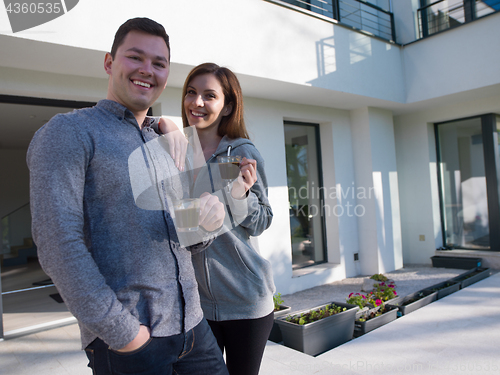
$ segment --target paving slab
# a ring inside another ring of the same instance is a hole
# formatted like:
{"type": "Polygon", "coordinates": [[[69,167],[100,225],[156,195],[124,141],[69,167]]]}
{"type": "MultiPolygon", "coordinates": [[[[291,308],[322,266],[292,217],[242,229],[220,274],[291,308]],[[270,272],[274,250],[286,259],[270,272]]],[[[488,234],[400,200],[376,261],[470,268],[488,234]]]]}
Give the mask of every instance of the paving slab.
{"type": "Polygon", "coordinates": [[[274,363],[269,360],[268,351],[272,348],[272,359],[285,366],[288,371],[282,374],[401,374],[408,373],[431,374],[500,374],[500,360],[498,354],[500,343],[500,272],[489,277],[400,318],[386,325],[316,357],[311,357],[306,361],[302,355],[293,357],[294,350],[276,344],[272,347],[268,344],[260,374],[265,375],[278,374],[273,370],[274,363]]]}
{"type": "MultiPolygon", "coordinates": [[[[307,355],[273,342],[268,342],[259,375],[313,374],[317,375],[336,374],[346,375],[359,374],[496,374],[500,373],[500,362],[498,352],[500,344],[500,272],[492,276],[400,318],[388,324],[316,357],[307,355]]],[[[0,374],[19,375],[91,375],[91,370],[86,367],[88,358],[80,348],[78,324],[73,324],[0,342],[0,374]]],[[[293,306],[293,310],[300,310],[336,300],[343,302],[346,296],[362,284],[363,276],[317,287],[284,297],[285,303],[293,306]]],[[[395,281],[399,294],[408,294],[458,275],[465,271],[415,266],[388,273],[395,281]]]]}

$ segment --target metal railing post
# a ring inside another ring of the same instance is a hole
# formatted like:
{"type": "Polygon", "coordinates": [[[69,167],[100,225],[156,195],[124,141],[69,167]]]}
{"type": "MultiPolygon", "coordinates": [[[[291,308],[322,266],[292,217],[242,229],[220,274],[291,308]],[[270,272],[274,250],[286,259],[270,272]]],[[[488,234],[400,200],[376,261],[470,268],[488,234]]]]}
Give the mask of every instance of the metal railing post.
{"type": "Polygon", "coordinates": [[[418,12],[420,12],[421,26],[421,33],[423,38],[429,36],[429,32],[428,27],[429,27],[428,22],[427,8],[423,8],[425,9],[419,9],[418,12]]]}
{"type": "Polygon", "coordinates": [[[335,19],[340,22],[340,17],[339,0],[332,0],[332,5],[333,9],[334,19],[335,19]]]}
{"type": "MultiPolygon", "coordinates": [[[[3,320],[3,298],[1,293],[2,289],[1,277],[0,279],[0,341],[2,341],[4,337],[3,320]]],[[[1,262],[0,264],[0,273],[1,271],[1,262]]]]}
{"type": "Polygon", "coordinates": [[[464,5],[463,3],[464,9],[465,22],[469,22],[475,19],[476,18],[475,5],[475,0],[464,0],[464,5]]]}
{"type": "Polygon", "coordinates": [[[394,19],[394,15],[391,11],[390,15],[391,25],[392,39],[395,43],[396,41],[396,31],[394,19]]]}

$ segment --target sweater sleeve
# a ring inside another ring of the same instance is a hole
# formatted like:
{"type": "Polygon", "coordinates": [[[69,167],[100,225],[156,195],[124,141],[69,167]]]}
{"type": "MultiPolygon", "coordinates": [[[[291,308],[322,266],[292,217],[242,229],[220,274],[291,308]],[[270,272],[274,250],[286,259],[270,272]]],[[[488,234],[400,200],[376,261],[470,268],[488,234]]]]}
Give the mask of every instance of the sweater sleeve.
{"type": "Polygon", "coordinates": [[[93,143],[90,136],[79,133],[76,124],[71,123],[67,116],[58,115],[36,133],[30,145],[27,156],[27,161],[30,172],[30,199],[32,218],[32,229],[34,240],[37,246],[40,264],[53,281],[72,314],[77,318],[79,322],[113,348],[118,350],[134,339],[139,330],[139,322],[120,302],[115,293],[106,283],[105,278],[97,266],[86,244],[84,233],[84,193],[87,167],[92,161],[93,143]]]}
{"type": "Polygon", "coordinates": [[[268,189],[267,180],[265,170],[264,161],[260,154],[253,144],[244,144],[234,149],[233,153],[249,159],[253,159],[257,161],[257,181],[250,189],[246,198],[242,200],[231,199],[229,203],[233,216],[238,224],[246,229],[250,236],[258,236],[271,225],[273,214],[267,195],[268,189]]]}

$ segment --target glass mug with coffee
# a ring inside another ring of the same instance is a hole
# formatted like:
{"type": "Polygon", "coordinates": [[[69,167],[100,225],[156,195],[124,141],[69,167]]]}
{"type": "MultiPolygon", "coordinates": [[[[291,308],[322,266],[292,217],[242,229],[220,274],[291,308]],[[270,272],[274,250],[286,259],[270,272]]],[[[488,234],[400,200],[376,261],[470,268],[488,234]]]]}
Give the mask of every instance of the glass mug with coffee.
{"type": "Polygon", "coordinates": [[[218,164],[221,177],[227,186],[231,181],[235,180],[238,176],[240,171],[239,167],[241,160],[241,156],[218,156],[217,159],[218,164]]]}
{"type": "Polygon", "coordinates": [[[174,204],[175,224],[176,222],[177,231],[182,232],[186,232],[197,231],[199,227],[200,205],[199,199],[193,198],[191,199],[185,199],[175,202],[174,204]]]}

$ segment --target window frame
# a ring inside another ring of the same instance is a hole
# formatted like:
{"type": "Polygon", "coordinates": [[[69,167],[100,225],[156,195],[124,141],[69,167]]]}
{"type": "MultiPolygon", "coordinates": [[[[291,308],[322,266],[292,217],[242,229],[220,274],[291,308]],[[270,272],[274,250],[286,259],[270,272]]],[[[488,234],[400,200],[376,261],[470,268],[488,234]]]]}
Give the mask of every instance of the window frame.
{"type": "MultiPolygon", "coordinates": [[[[325,189],[324,185],[322,157],[320,131],[320,124],[314,123],[294,121],[284,120],[283,124],[284,128],[287,125],[310,127],[314,128],[317,164],[318,184],[317,188],[319,192],[319,201],[321,206],[324,207],[325,203],[324,191],[325,189]]],[[[323,261],[314,261],[314,263],[294,268],[293,257],[292,258],[292,267],[294,271],[326,263],[328,263],[327,230],[325,216],[321,214],[321,237],[323,246],[322,251],[323,257],[323,261]]],[[[290,188],[287,180],[287,191],[290,188]]],[[[288,195],[288,202],[290,206],[289,193],[288,195]]],[[[292,239],[290,233],[290,245],[292,239]]],[[[288,174],[287,179],[288,181],[288,174]]]]}
{"type": "Polygon", "coordinates": [[[461,247],[461,249],[475,251],[500,251],[500,231],[497,229],[500,224],[500,181],[498,178],[496,163],[500,163],[500,160],[495,160],[495,147],[493,133],[495,132],[500,134],[499,129],[497,131],[497,118],[500,116],[494,113],[455,119],[437,123],[434,124],[434,129],[436,149],[437,176],[438,184],[441,225],[442,243],[445,249],[447,246],[446,239],[445,206],[442,171],[441,164],[443,161],[441,157],[441,150],[439,132],[439,126],[466,120],[477,119],[481,120],[481,133],[483,145],[483,152],[487,194],[487,200],[489,227],[489,237],[490,245],[489,249],[480,249],[461,247]]]}

